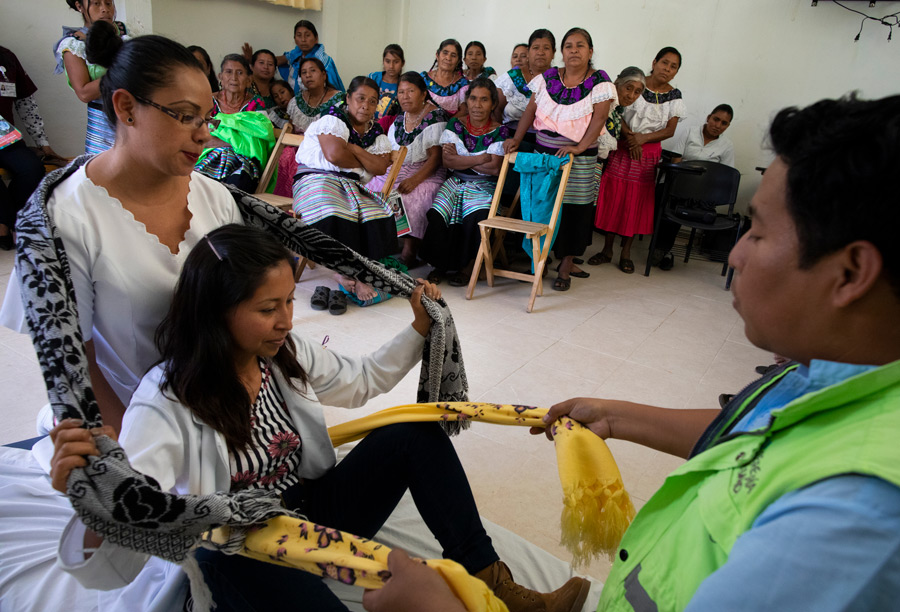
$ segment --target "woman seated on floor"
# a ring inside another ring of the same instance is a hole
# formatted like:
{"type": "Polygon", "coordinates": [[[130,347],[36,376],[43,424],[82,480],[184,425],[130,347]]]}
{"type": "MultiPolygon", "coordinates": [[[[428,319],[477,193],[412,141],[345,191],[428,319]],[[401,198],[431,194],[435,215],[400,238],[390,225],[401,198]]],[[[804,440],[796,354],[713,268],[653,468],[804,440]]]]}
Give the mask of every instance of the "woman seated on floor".
{"type": "Polygon", "coordinates": [[[458,114],[462,116],[466,114],[466,92],[469,82],[463,73],[462,47],[458,41],[453,38],[442,41],[435,55],[435,60],[430,71],[423,71],[421,75],[425,81],[432,100],[452,116],[458,114]]]}
{"type": "MultiPolygon", "coordinates": [[[[403,74],[399,79],[398,98],[403,113],[398,115],[390,127],[387,135],[394,151],[403,146],[407,147],[407,154],[397,177],[397,190],[401,195],[411,232],[404,237],[402,252],[399,258],[404,265],[410,266],[414,264],[427,224],[427,213],[434,201],[437,192],[446,177],[442,164],[440,139],[450,116],[430,99],[424,80],[418,73],[412,71],[403,74]]],[[[373,179],[366,187],[374,191],[382,188],[387,177],[381,176],[373,179]]]]}
{"type": "MultiPolygon", "coordinates": [[[[446,555],[486,582],[512,610],[574,610],[583,604],[590,583],[574,577],[554,593],[543,595],[516,584],[483,528],[466,476],[452,444],[437,422],[390,425],[371,432],[336,466],[320,402],[350,408],[361,407],[371,398],[391,390],[420,360],[431,321],[421,300],[441,298],[438,288],[423,280],[410,298],[414,321],[375,353],[361,357],[341,356],[293,332],[294,256],[262,230],[232,224],[210,232],[187,257],[169,313],[156,333],[162,362],[146,374],[126,413],[120,440],[134,468],[155,478],[163,490],[198,495],[252,488],[278,492],[285,506],[320,524],[371,539],[386,521],[407,489],[446,555]]],[[[347,609],[319,578],[299,570],[201,548],[195,554],[215,602],[224,609],[273,609],[301,601],[304,609],[323,612],[347,609]]],[[[83,581],[111,589],[125,587],[166,594],[148,608],[182,610],[187,586],[184,573],[166,562],[105,542],[74,516],[59,548],[61,565],[83,581]]],[[[87,464],[82,456],[97,451],[90,433],[65,420],[52,433],[56,447],[52,472],[54,487],[64,492],[71,467],[87,464]]]]}
{"type": "Polygon", "coordinates": [[[196,171],[216,180],[233,185],[249,193],[255,192],[261,174],[275,141],[272,124],[265,113],[263,100],[249,92],[250,66],[240,54],[229,54],[222,60],[219,77],[223,89],[213,95],[214,108],[211,116],[215,118],[218,125],[211,132],[211,136],[201,157],[195,165],[196,171]]]}
{"type": "MultiPolygon", "coordinates": [[[[345,100],[345,94],[334,87],[328,82],[326,68],[319,59],[311,57],[302,60],[300,66],[300,78],[305,88],[290,99],[287,105],[287,112],[295,134],[304,134],[311,124],[333,107],[342,105],[345,100]]],[[[296,147],[285,147],[278,162],[278,174],[274,194],[288,197],[292,195],[293,183],[297,168],[296,147]]]]}
{"type": "MultiPolygon", "coordinates": [[[[398,227],[394,211],[389,201],[380,194],[363,186],[374,177],[385,174],[390,163],[391,145],[380,126],[373,119],[379,92],[377,84],[367,77],[358,76],[350,82],[345,106],[331,108],[308,128],[304,139],[296,152],[297,170],[293,187],[293,212],[306,224],[315,227],[337,239],[356,251],[372,259],[386,258],[399,250],[397,239],[398,227]]],[[[361,302],[368,302],[379,295],[374,288],[349,278],[341,277],[339,283],[361,302]]]]}
{"type": "Polygon", "coordinates": [[[468,112],[467,117],[451,119],[441,137],[443,164],[451,173],[436,194],[434,204],[427,214],[428,224],[422,247],[424,258],[434,269],[428,278],[434,283],[449,273],[454,273],[450,280],[452,286],[466,285],[480,244],[478,222],[486,218],[490,207],[503,157],[503,142],[513,134],[510,130],[493,119],[493,111],[498,103],[497,89],[490,79],[482,77],[472,82],[467,90],[466,101],[468,112]]]}

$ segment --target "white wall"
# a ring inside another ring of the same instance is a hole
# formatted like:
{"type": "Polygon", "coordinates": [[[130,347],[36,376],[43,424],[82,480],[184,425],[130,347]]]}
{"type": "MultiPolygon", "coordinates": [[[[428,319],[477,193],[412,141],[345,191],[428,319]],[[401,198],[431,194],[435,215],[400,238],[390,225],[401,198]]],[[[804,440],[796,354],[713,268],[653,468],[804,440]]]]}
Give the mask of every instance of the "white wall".
{"type": "MultiPolygon", "coordinates": [[[[860,25],[857,17],[826,0],[811,8],[809,0],[554,0],[456,0],[452,5],[436,0],[394,1],[395,8],[408,24],[403,43],[410,68],[421,69],[431,65],[435,48],[443,38],[457,37],[464,47],[469,40],[481,40],[487,47],[488,65],[507,68],[513,44],[527,39],[531,31],[542,26],[550,29],[559,41],[571,26],[585,27],[594,37],[594,64],[614,77],[624,66],[637,65],[648,71],[655,53],[664,46],[675,46],[682,52],[685,64],[673,83],[682,90],[690,113],[683,125],[701,123],[714,106],[725,101],[735,108],[735,121],[727,134],[735,142],[737,167],[743,173],[739,203],[745,205],[760,179],[754,167],[767,165],[772,157],[760,147],[768,124],[775,111],[788,105],[804,105],[825,97],[835,97],[857,88],[866,97],[879,97],[900,92],[900,41],[887,42],[887,28],[869,21],[859,42],[852,42],[860,25]]],[[[852,2],[853,7],[878,16],[900,10],[900,2],[878,1],[877,8],[868,8],[864,2],[852,2]]]]}
{"type": "MultiPolygon", "coordinates": [[[[592,33],[595,46],[594,63],[612,76],[631,63],[647,68],[660,47],[673,44],[684,54],[684,66],[674,82],[683,91],[690,113],[684,125],[699,123],[717,103],[728,102],[736,109],[735,121],[728,134],[735,143],[737,164],[743,175],[740,202],[745,204],[760,178],[754,167],[768,164],[771,156],[760,146],[772,113],[787,105],[801,105],[856,89],[869,98],[900,92],[900,41],[886,42],[887,28],[869,21],[858,44],[852,41],[860,24],[857,17],[826,0],[813,9],[808,0],[522,0],[457,0],[452,3],[435,0],[324,0],[323,12],[301,11],[254,0],[119,0],[119,14],[136,33],[152,31],[206,47],[216,62],[223,54],[239,50],[242,41],[281,52],[292,47],[292,25],[301,18],[315,22],[322,42],[335,60],[344,80],[379,69],[383,45],[397,41],[406,49],[407,69],[428,69],[439,40],[454,36],[464,43],[477,38],[487,46],[489,64],[499,69],[507,67],[511,48],[540,26],[549,28],[560,38],[570,26],[583,26],[592,33]]],[[[83,146],[85,110],[60,75],[52,75],[53,63],[49,48],[59,36],[60,24],[77,24],[81,18],[60,0],[32,0],[28,3],[0,1],[0,40],[16,53],[39,88],[37,98],[45,118],[52,145],[63,155],[77,155],[83,146]]],[[[871,9],[858,2],[852,4],[867,13],[881,15],[900,10],[900,2],[880,2],[871,9]]]]}

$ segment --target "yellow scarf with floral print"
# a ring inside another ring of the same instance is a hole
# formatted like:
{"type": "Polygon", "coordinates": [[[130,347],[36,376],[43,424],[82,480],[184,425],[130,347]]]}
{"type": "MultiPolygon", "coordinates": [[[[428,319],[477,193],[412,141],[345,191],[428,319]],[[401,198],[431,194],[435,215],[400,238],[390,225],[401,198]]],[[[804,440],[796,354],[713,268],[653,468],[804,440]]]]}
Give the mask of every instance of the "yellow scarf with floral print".
{"type": "MultiPolygon", "coordinates": [[[[605,442],[580,423],[564,417],[552,426],[564,503],[561,520],[562,542],[573,555],[573,565],[579,565],[602,553],[612,556],[635,514],[635,510],[622,482],[618,468],[605,442]]],[[[380,588],[388,577],[387,558],[390,548],[374,541],[298,519],[282,516],[270,520],[247,536],[241,554],[259,560],[288,566],[366,588],[380,588]]],[[[360,439],[374,429],[391,424],[411,422],[473,420],[497,424],[545,428],[542,418],[548,410],[528,406],[485,403],[456,402],[403,405],[383,410],[363,418],[329,428],[329,434],[335,447],[360,439]]],[[[438,571],[469,612],[504,612],[508,609],[490,590],[485,583],[468,574],[462,566],[448,559],[426,560],[428,565],[438,571]]]]}

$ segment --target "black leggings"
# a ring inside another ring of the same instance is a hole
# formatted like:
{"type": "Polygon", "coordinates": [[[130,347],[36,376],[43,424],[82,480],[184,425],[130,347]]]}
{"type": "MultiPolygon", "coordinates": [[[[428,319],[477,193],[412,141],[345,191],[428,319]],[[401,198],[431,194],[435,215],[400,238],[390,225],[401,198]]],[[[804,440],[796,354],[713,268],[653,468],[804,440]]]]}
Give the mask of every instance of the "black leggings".
{"type": "MultiPolygon", "coordinates": [[[[321,478],[294,487],[283,494],[287,506],[295,508],[314,522],[371,539],[378,532],[408,488],[423,519],[443,548],[443,557],[458,561],[472,575],[499,559],[481,523],[468,481],[451,442],[437,423],[408,423],[388,426],[373,431],[354,448],[343,461],[321,478]]],[[[302,571],[212,551],[199,550],[197,555],[206,580],[218,605],[217,612],[276,609],[291,601],[291,607],[299,610],[342,611],[347,609],[319,578],[302,571]]]]}
{"type": "Polygon", "coordinates": [[[23,208],[27,200],[38,186],[44,175],[44,167],[39,158],[21,140],[0,150],[0,168],[7,169],[12,176],[8,186],[0,179],[0,223],[12,229],[14,226],[16,214],[23,208]]]}

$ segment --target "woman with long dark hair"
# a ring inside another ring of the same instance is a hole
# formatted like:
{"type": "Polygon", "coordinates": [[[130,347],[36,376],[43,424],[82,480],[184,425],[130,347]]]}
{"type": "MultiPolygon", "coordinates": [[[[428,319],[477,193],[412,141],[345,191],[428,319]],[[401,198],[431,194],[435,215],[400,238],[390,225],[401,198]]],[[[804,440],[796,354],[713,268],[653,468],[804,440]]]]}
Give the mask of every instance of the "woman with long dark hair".
{"type": "Polygon", "coordinates": [[[463,72],[463,52],[460,43],[454,39],[447,39],[441,42],[435,55],[435,59],[430,71],[423,71],[421,74],[433,100],[452,116],[458,114],[462,116],[466,114],[466,93],[469,83],[463,72]]]}
{"type": "Polygon", "coordinates": [[[250,65],[251,75],[249,89],[252,94],[259,97],[263,102],[263,108],[268,109],[273,108],[276,104],[270,88],[275,78],[277,66],[276,56],[273,52],[267,49],[258,49],[252,55],[249,63],[250,65]]]}
{"type": "MultiPolygon", "coordinates": [[[[440,299],[439,289],[423,280],[410,297],[414,321],[378,351],[362,357],[341,356],[291,331],[293,314],[293,255],[262,230],[232,224],[209,233],[186,260],[170,309],[156,336],[162,361],[146,374],[127,411],[120,441],[135,468],[155,478],[163,490],[201,495],[224,490],[261,489],[280,493],[286,508],[300,513],[316,523],[370,538],[380,529],[408,488],[426,524],[441,544],[446,555],[486,582],[512,610],[578,610],[587,594],[587,581],[575,577],[554,593],[543,595],[516,584],[485,533],[465,474],[451,442],[436,422],[391,425],[369,433],[337,466],[320,402],[353,409],[397,385],[419,360],[431,322],[421,298],[440,299]]],[[[215,551],[197,550],[197,560],[217,605],[234,610],[274,609],[290,604],[318,612],[342,611],[347,609],[319,578],[294,569],[215,551]]],[[[71,570],[108,588],[135,584],[146,592],[183,593],[185,575],[171,564],[104,543],[75,517],[61,546],[97,548],[87,563],[71,570]]],[[[90,432],[62,426],[55,431],[54,484],[64,490],[72,447],[91,440],[90,432]]],[[[182,602],[169,597],[170,609],[181,609],[182,602]]]]}

